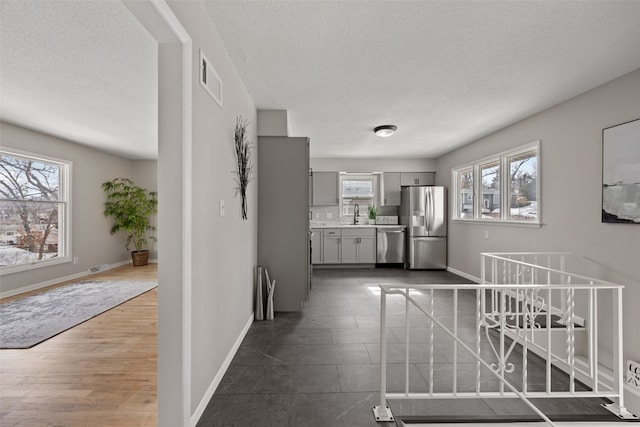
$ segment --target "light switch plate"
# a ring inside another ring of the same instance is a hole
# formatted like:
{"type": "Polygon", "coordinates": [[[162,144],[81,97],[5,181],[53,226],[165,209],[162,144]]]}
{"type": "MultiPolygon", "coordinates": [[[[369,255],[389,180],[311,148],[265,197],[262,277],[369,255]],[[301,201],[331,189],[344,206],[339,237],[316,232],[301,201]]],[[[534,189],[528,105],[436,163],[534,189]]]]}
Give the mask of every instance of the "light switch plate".
{"type": "Polygon", "coordinates": [[[220,217],[224,217],[225,215],[225,201],[222,199],[220,199],[219,202],[219,215],[220,217]]]}

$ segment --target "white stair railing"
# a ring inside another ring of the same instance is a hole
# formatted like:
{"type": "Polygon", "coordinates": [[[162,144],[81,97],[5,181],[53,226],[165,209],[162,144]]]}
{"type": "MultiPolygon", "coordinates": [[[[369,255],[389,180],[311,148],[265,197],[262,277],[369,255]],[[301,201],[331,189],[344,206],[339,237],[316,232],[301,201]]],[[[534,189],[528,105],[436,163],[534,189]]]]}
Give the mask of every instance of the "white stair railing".
{"type": "Polygon", "coordinates": [[[599,397],[611,399],[614,403],[604,406],[621,418],[636,419],[624,406],[624,390],[622,350],[622,296],[623,286],[565,272],[566,254],[483,254],[482,284],[409,285],[405,284],[380,284],[381,297],[380,342],[380,405],[373,407],[376,421],[392,421],[393,415],[387,404],[387,399],[480,398],[487,397],[520,398],[549,424],[554,425],[529,399],[534,398],[566,398],[599,397]],[[404,298],[405,358],[404,386],[402,392],[387,392],[387,298],[404,298]],[[410,359],[411,327],[417,320],[419,315],[429,331],[427,342],[427,373],[423,375],[428,387],[426,391],[412,392],[410,386],[410,364],[418,362],[410,359]],[[436,327],[453,340],[452,384],[448,391],[435,390],[434,371],[438,344],[434,342],[434,331],[436,327]],[[466,354],[472,356],[475,363],[473,391],[458,391],[459,359],[466,354]],[[474,303],[474,338],[460,337],[460,299],[462,295],[466,310],[474,303]],[[613,358],[609,361],[613,371],[612,377],[601,371],[598,338],[612,336],[613,358]],[[538,383],[531,386],[529,375],[529,351],[545,360],[545,378],[543,387],[538,383]],[[551,385],[554,367],[566,371],[568,385],[559,391],[551,385]],[[611,312],[616,320],[613,324],[598,325],[598,313],[605,305],[604,301],[611,304],[611,312]],[[451,304],[452,309],[447,311],[446,322],[440,321],[434,311],[435,292],[439,295],[437,302],[451,304]],[[489,371],[498,381],[497,387],[487,387],[482,380],[483,369],[489,371]],[[516,377],[516,365],[521,367],[522,373],[516,377]],[[542,259],[545,265],[538,265],[542,259]]]}

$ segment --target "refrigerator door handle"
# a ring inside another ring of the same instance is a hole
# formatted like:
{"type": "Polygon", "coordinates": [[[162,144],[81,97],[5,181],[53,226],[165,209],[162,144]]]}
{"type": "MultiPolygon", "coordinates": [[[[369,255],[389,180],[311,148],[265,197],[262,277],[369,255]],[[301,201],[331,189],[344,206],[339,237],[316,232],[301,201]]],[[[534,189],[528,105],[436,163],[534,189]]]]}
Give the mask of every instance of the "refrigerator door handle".
{"type": "Polygon", "coordinates": [[[430,230],[429,230],[431,235],[433,231],[433,224],[436,220],[435,215],[435,196],[431,188],[429,189],[430,199],[430,215],[432,226],[430,230]]]}
{"type": "Polygon", "coordinates": [[[429,205],[429,193],[430,192],[426,191],[425,198],[424,214],[425,222],[425,226],[426,232],[428,235],[430,230],[429,205]]]}

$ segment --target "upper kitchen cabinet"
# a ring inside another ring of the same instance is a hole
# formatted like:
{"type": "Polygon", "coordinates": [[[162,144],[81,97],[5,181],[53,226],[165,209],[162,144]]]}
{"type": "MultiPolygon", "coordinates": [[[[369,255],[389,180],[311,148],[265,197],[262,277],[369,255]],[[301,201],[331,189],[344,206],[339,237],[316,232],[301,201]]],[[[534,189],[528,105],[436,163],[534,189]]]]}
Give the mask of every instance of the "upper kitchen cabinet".
{"type": "Polygon", "coordinates": [[[312,174],[312,206],[335,206],[339,205],[339,198],[338,194],[339,182],[339,177],[338,172],[314,172],[312,174]]]}
{"type": "Polygon", "coordinates": [[[400,186],[416,186],[431,185],[435,185],[435,172],[401,172],[400,175],[400,186]]]}
{"type": "Polygon", "coordinates": [[[401,202],[401,174],[398,172],[382,172],[382,196],[380,205],[385,206],[400,206],[401,202]]]}

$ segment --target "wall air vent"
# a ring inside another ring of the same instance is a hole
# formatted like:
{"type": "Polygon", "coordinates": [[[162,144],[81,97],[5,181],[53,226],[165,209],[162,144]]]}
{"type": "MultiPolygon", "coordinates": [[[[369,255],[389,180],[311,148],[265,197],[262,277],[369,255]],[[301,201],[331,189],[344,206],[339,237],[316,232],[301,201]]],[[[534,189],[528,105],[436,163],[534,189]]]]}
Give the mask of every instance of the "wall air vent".
{"type": "Polygon", "coordinates": [[[223,88],[222,87],[222,81],[200,48],[200,83],[211,96],[218,104],[221,108],[223,106],[222,101],[223,88]]]}
{"type": "Polygon", "coordinates": [[[110,267],[110,265],[108,264],[104,264],[99,266],[89,268],[89,272],[91,273],[95,273],[108,270],[110,267]]]}

